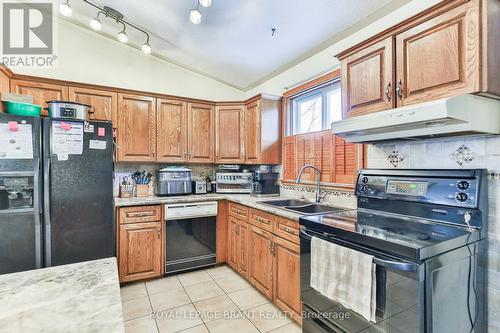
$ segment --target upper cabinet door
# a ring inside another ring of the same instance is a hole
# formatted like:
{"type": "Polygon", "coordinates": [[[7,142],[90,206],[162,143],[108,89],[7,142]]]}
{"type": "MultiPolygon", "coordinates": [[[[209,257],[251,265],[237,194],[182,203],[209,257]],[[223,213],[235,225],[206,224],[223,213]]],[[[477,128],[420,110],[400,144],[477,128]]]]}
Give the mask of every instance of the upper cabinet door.
{"type": "MultiPolygon", "coordinates": [[[[19,94],[24,94],[33,96],[33,104],[41,105],[43,109],[47,107],[47,101],[54,100],[59,100],[68,101],[68,87],[66,86],[52,84],[33,81],[17,80],[11,80],[11,92],[19,94]]],[[[42,115],[47,116],[48,114],[47,110],[42,109],[42,115]]]]}
{"type": "Polygon", "coordinates": [[[103,120],[114,121],[113,126],[117,126],[116,120],[117,108],[117,93],[107,91],[77,87],[69,87],[69,101],[90,105],[92,109],[88,117],[92,120],[103,120]]]}
{"type": "Polygon", "coordinates": [[[252,164],[256,164],[260,163],[261,151],[261,116],[260,101],[256,101],[246,105],[245,110],[245,118],[244,122],[245,128],[245,163],[252,164]]]}
{"type": "Polygon", "coordinates": [[[156,161],[156,109],[155,98],[146,96],[131,95],[125,94],[118,94],[118,114],[117,161],[156,161]]]}
{"type": "Polygon", "coordinates": [[[397,65],[396,82],[398,90],[397,97],[398,106],[407,105],[458,94],[477,92],[480,88],[480,32],[478,3],[474,1],[469,2],[446,12],[430,20],[416,26],[396,36],[396,61],[397,65]]]}
{"type": "Polygon", "coordinates": [[[214,163],[214,152],[213,148],[214,144],[214,110],[213,105],[189,103],[188,106],[188,158],[190,162],[209,163],[214,163]]]}
{"type": "Polygon", "coordinates": [[[187,162],[187,103],[182,101],[159,99],[157,101],[157,161],[164,162],[187,162]]]}
{"type": "Polygon", "coordinates": [[[379,111],[389,109],[393,107],[393,47],[392,36],[386,39],[368,47],[346,58],[341,61],[342,71],[341,75],[342,91],[342,100],[343,118],[365,114],[379,111]]]}
{"type": "Polygon", "coordinates": [[[216,163],[245,163],[245,155],[244,151],[245,147],[244,138],[244,107],[240,105],[234,106],[220,106],[216,108],[216,163]]]}

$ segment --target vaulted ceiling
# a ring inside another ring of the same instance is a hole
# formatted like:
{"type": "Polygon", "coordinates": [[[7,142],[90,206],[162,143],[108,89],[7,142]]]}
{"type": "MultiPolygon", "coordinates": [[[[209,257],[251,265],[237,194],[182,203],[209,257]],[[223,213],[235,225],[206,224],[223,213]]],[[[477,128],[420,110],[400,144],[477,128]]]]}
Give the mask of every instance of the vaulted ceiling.
{"type": "MultiPolygon", "coordinates": [[[[155,55],[243,90],[249,89],[270,76],[285,69],[306,56],[341,32],[363,19],[394,10],[410,0],[213,0],[212,6],[208,8],[200,7],[203,15],[201,24],[195,25],[189,21],[189,11],[196,6],[197,0],[94,0],[94,4],[109,6],[123,13],[126,19],[144,28],[152,34],[151,45],[155,55]],[[276,29],[273,37],[272,28],[276,29]]],[[[75,13],[70,20],[86,27],[91,18],[96,15],[96,9],[80,0],[70,1],[75,13]]],[[[109,19],[102,18],[103,29],[100,33],[114,37],[121,30],[121,26],[109,19]]],[[[128,29],[131,44],[140,46],[144,41],[143,35],[128,29]]]]}

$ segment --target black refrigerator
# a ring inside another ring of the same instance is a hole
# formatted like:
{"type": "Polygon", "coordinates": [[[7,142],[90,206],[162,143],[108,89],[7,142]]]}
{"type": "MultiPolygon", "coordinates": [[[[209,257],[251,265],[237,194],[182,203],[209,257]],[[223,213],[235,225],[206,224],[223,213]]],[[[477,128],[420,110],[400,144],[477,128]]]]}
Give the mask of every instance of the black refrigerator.
{"type": "Polygon", "coordinates": [[[109,257],[114,256],[115,242],[112,183],[113,163],[113,132],[111,123],[68,119],[56,119],[14,116],[0,113],[0,274],[15,272],[109,257]]]}

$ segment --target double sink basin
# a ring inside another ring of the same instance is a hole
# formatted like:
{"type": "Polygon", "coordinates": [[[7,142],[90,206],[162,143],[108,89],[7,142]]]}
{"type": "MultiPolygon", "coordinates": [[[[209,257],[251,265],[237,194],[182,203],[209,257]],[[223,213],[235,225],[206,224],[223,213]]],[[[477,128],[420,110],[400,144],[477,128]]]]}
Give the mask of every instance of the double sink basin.
{"type": "Polygon", "coordinates": [[[260,201],[257,203],[271,206],[293,212],[304,215],[312,215],[337,212],[345,209],[333,207],[325,205],[318,204],[303,200],[287,199],[281,200],[274,200],[260,201]]]}

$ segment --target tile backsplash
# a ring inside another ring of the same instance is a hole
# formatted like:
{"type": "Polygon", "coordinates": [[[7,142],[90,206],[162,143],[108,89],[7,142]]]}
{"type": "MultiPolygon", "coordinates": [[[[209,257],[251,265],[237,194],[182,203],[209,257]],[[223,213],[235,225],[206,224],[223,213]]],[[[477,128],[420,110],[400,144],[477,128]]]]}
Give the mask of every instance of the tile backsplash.
{"type": "Polygon", "coordinates": [[[500,332],[500,136],[483,136],[479,137],[467,137],[432,139],[417,141],[401,141],[368,146],[368,168],[405,168],[428,169],[458,169],[487,168],[489,173],[488,182],[489,215],[488,222],[488,245],[489,249],[487,270],[488,278],[487,294],[488,298],[488,332],[500,332]]]}

